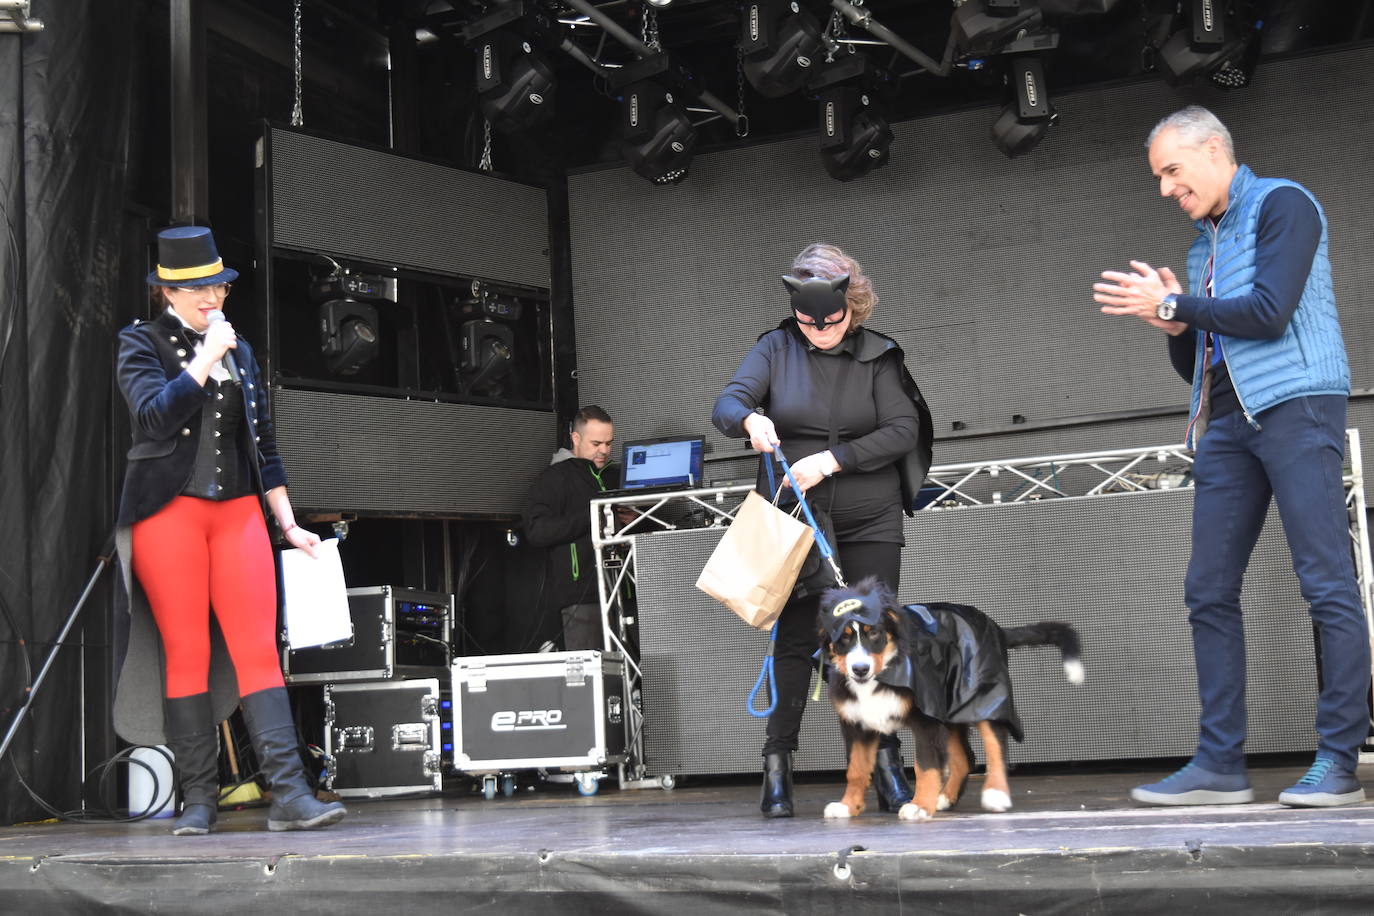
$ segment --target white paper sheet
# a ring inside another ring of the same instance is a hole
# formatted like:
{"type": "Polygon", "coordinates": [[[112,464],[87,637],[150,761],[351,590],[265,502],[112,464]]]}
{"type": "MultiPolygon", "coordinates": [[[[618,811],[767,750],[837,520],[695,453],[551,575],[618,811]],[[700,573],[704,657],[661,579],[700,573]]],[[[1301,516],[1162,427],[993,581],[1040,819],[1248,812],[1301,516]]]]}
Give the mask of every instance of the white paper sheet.
{"type": "Polygon", "coordinates": [[[297,547],[281,551],[284,608],[288,645],[293,649],[308,648],[351,638],[353,630],[337,538],[320,541],[317,550],[319,555],[316,559],[297,547]]]}

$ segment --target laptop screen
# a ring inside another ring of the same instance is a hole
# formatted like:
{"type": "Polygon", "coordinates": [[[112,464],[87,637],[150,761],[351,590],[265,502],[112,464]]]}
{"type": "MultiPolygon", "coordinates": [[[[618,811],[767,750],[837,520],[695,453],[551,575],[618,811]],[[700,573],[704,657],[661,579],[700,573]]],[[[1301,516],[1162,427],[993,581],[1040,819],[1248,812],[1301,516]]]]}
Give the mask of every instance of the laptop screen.
{"type": "Polygon", "coordinates": [[[703,448],[703,437],[689,438],[668,438],[627,442],[624,446],[622,488],[627,489],[668,486],[696,487],[702,484],[703,448]]]}

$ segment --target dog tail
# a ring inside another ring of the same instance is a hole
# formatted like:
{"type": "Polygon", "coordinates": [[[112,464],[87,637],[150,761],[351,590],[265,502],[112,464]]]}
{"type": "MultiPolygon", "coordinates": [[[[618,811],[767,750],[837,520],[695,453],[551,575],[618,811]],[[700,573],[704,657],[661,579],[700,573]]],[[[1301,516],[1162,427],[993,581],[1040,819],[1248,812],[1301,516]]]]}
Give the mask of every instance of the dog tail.
{"type": "Polygon", "coordinates": [[[1053,645],[1059,648],[1062,656],[1066,679],[1073,684],[1081,684],[1086,673],[1081,658],[1081,642],[1077,632],[1070,624],[1054,621],[1042,621],[1035,624],[1006,628],[1005,632],[1008,648],[1043,645],[1053,645]]]}

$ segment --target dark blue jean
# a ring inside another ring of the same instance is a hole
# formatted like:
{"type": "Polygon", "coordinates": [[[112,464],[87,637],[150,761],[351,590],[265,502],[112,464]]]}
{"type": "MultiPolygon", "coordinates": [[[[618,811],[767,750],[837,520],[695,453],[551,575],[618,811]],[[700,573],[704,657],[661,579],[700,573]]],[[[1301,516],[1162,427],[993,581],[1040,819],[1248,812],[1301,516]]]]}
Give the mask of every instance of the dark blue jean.
{"type": "Polygon", "coordinates": [[[1266,516],[1271,494],[1276,502],[1302,591],[1319,634],[1322,686],[1317,705],[1318,750],[1330,754],[1352,771],[1369,728],[1370,651],[1366,624],[1355,573],[1342,478],[1347,399],[1341,395],[1292,398],[1256,416],[1257,429],[1237,410],[1215,419],[1198,445],[1194,463],[1195,497],[1191,556],[1184,589],[1193,633],[1201,713],[1197,764],[1215,772],[1238,772],[1244,768],[1246,658],[1240,597],[1243,577],[1266,516]]]}

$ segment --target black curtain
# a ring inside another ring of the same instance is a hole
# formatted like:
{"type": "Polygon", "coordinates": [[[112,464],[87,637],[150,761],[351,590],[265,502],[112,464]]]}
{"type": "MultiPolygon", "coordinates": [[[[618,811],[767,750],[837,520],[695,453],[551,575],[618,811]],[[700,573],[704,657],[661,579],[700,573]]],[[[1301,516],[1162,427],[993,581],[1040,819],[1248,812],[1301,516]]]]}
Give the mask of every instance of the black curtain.
{"type": "MultiPolygon", "coordinates": [[[[134,6],[92,0],[65,0],[61,4],[34,2],[32,14],[47,26],[35,34],[0,34],[0,605],[0,711],[6,731],[106,548],[113,524],[116,416],[124,423],[112,382],[113,339],[129,310],[129,289],[139,287],[146,240],[127,238],[126,188],[136,50],[134,6]]],[[[19,781],[63,811],[82,806],[82,777],[114,750],[109,727],[109,642],[113,570],[105,570],[0,766],[0,824],[44,815],[19,781]]]]}

